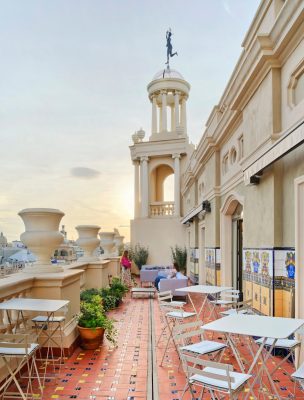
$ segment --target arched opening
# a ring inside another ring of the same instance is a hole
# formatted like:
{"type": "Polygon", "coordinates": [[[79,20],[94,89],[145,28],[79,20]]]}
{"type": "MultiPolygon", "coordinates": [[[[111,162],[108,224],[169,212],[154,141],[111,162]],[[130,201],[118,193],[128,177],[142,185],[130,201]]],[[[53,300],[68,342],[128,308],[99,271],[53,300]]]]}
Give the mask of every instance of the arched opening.
{"type": "Polygon", "coordinates": [[[174,172],[171,166],[165,164],[161,164],[154,169],[151,173],[150,180],[150,215],[153,217],[174,215],[174,172]]]}
{"type": "Polygon", "coordinates": [[[164,181],[164,201],[168,201],[173,202],[174,200],[174,174],[170,174],[164,181]]]}
{"type": "Polygon", "coordinates": [[[231,193],[225,201],[221,209],[221,213],[220,217],[221,225],[220,239],[221,245],[221,283],[224,285],[231,286],[242,291],[242,272],[243,268],[242,265],[243,243],[243,199],[239,196],[231,193]]]}

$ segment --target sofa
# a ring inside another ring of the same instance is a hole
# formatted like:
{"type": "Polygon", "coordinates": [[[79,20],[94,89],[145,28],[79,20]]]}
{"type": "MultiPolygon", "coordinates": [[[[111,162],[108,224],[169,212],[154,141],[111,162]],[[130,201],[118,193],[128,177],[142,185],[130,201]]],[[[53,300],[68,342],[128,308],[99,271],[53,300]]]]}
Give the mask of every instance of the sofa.
{"type": "Polygon", "coordinates": [[[187,292],[182,292],[180,291],[176,292],[176,289],[187,287],[188,283],[188,276],[184,276],[180,278],[164,279],[160,280],[159,285],[159,291],[161,292],[171,290],[173,296],[187,296],[187,292]]]}

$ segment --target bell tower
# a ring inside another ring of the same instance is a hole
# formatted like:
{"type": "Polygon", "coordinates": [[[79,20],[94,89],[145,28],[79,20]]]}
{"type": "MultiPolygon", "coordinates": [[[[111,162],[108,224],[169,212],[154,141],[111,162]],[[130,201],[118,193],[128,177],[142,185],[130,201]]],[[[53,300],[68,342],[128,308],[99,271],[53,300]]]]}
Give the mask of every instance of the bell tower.
{"type": "Polygon", "coordinates": [[[132,135],[133,143],[130,147],[132,160],[134,165],[134,218],[131,222],[131,245],[138,243],[149,247],[149,263],[157,263],[166,264],[171,263],[171,246],[180,245],[184,246],[185,240],[185,227],[180,223],[182,215],[180,185],[181,177],[189,157],[192,153],[194,148],[189,143],[187,132],[187,119],[186,104],[190,89],[190,85],[179,72],[168,67],[157,73],[147,87],[148,96],[152,106],[151,133],[148,140],[144,140],[145,132],[141,129],[132,135]],[[166,179],[173,175],[174,188],[172,201],[168,201],[164,199],[166,179]]]}

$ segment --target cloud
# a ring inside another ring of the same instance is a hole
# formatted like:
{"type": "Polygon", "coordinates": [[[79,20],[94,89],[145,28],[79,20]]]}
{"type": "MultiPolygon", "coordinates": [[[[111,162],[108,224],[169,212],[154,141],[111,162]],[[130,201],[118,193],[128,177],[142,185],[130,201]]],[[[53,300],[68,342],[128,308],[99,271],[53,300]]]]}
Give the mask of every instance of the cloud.
{"type": "Polygon", "coordinates": [[[227,0],[223,0],[222,3],[224,8],[228,15],[229,14],[231,16],[233,16],[233,14],[231,10],[231,8],[227,0]]]}
{"type": "Polygon", "coordinates": [[[96,170],[90,168],[84,167],[75,167],[71,169],[71,176],[82,179],[92,179],[96,178],[100,176],[100,172],[96,170]]]}

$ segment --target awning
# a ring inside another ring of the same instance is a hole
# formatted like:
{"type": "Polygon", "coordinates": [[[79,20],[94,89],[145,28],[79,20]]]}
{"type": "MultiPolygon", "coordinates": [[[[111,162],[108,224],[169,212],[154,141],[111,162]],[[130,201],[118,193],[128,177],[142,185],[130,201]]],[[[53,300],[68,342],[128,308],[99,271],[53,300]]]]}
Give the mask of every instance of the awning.
{"type": "Polygon", "coordinates": [[[186,223],[202,211],[203,211],[203,204],[200,204],[199,206],[191,210],[181,221],[182,224],[184,224],[186,223]]]}
{"type": "Polygon", "coordinates": [[[253,163],[249,166],[243,170],[245,184],[247,185],[251,183],[260,176],[265,168],[281,158],[285,155],[293,150],[300,145],[304,143],[304,119],[302,121],[285,133],[285,135],[276,142],[267,150],[253,163]]]}

